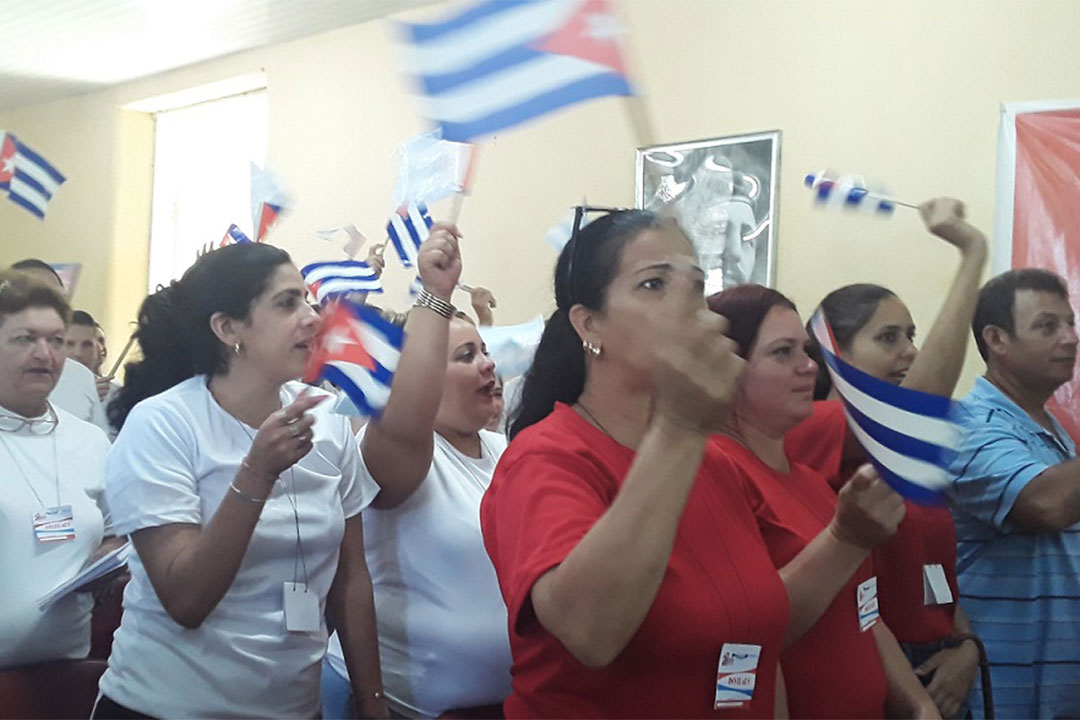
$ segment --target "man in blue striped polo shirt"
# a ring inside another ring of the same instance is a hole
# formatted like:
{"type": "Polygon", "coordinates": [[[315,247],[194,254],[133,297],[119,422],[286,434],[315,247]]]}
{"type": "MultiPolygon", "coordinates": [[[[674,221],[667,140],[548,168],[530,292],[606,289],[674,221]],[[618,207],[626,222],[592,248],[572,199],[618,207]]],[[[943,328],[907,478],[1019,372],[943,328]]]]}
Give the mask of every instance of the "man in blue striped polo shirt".
{"type": "MultiPolygon", "coordinates": [[[[1065,283],[1058,276],[1039,269],[1010,271],[989,281],[980,292],[972,328],[987,371],[961,403],[961,421],[965,430],[949,489],[958,542],[958,578],[961,602],[988,651],[997,717],[1016,718],[1080,717],[1080,466],[1074,442],[1044,406],[1055,391],[1073,377],[1078,341],[1065,283]]],[[[972,703],[976,718],[982,716],[982,698],[977,691],[972,703]]]]}

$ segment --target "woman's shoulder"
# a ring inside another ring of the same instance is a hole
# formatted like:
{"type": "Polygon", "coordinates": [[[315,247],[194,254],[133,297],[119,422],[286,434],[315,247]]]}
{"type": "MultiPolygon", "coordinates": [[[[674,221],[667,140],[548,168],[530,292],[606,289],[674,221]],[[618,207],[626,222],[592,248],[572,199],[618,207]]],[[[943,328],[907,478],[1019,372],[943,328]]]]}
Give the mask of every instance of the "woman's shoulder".
{"type": "Polygon", "coordinates": [[[204,413],[212,399],[206,383],[206,376],[198,375],[183,381],[162,392],[139,401],[132,409],[121,430],[120,436],[129,435],[155,427],[168,426],[173,427],[190,426],[194,432],[205,423],[199,420],[199,412],[204,413]]]}

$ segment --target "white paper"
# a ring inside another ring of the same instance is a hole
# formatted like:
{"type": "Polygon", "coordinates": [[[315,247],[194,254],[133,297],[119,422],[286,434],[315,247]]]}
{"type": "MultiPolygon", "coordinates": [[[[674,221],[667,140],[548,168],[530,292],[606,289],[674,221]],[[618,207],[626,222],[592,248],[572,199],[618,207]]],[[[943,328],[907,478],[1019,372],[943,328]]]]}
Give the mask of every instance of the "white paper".
{"type": "Polygon", "coordinates": [[[123,545],[101,557],[95,562],[81,571],[73,578],[57,586],[47,594],[39,598],[37,602],[40,611],[44,611],[54,603],[75,590],[85,585],[126,566],[131,547],[130,542],[125,542],[123,545]]]}
{"type": "Polygon", "coordinates": [[[942,564],[928,564],[923,566],[924,605],[937,605],[952,604],[954,600],[951,589],[948,584],[942,564]]]}

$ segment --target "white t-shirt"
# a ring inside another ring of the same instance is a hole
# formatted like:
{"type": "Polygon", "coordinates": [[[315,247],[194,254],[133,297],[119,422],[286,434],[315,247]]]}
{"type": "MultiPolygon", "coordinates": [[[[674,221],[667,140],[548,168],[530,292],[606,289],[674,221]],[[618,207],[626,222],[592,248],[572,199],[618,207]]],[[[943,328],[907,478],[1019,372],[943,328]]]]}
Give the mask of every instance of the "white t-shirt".
{"type": "MultiPolygon", "coordinates": [[[[185,629],[169,616],[161,604],[138,557],[133,553],[129,563],[132,578],[125,591],[123,621],[114,638],[109,666],[100,683],[102,693],[121,705],[157,717],[314,717],[319,710],[320,665],[326,649],[325,601],[336,572],[345,519],[359,514],[377,494],[378,487],[360,471],[359,453],[346,418],[331,413],[327,401],[314,408],[314,449],[281,477],[266,501],[239,570],[226,594],[198,629],[185,629]],[[287,632],[283,607],[283,584],[294,580],[296,529],[290,494],[295,498],[310,591],[320,599],[320,629],[316,633],[287,632]]],[[[234,479],[257,431],[225,412],[209,392],[206,376],[197,376],[138,404],[128,417],[108,457],[106,486],[117,534],[174,523],[208,524],[234,479]]],[[[282,404],[291,403],[305,386],[294,382],[282,387],[282,404]]]]}
{"type": "MultiPolygon", "coordinates": [[[[52,434],[38,435],[25,428],[17,432],[0,432],[0,475],[3,479],[3,490],[0,494],[0,667],[86,656],[90,648],[90,615],[94,601],[89,593],[75,593],[63,598],[43,613],[38,608],[36,599],[78,574],[100,545],[105,532],[111,534],[104,494],[105,458],[110,445],[101,430],[56,407],[59,422],[52,434]],[[33,531],[33,513],[58,505],[71,505],[75,532],[74,540],[38,542],[33,531]]],[[[0,408],[7,415],[17,414],[0,408]]]]}
{"type": "Polygon", "coordinates": [[[90,370],[77,361],[66,358],[57,384],[50,395],[49,399],[55,407],[62,408],[80,419],[93,424],[109,434],[110,429],[105,413],[104,407],[97,393],[95,376],[90,370]]]}
{"type": "MultiPolygon", "coordinates": [[[[448,709],[500,703],[510,694],[510,653],[506,610],[492,565],[484,549],[478,508],[508,441],[502,435],[481,429],[482,458],[467,458],[436,432],[431,469],[416,491],[402,504],[390,510],[369,509],[365,514],[364,527],[366,556],[374,587],[384,691],[395,710],[410,716],[436,717],[448,709]]],[[[331,639],[329,659],[332,668],[347,678],[341,647],[336,634],[331,639]]]]}

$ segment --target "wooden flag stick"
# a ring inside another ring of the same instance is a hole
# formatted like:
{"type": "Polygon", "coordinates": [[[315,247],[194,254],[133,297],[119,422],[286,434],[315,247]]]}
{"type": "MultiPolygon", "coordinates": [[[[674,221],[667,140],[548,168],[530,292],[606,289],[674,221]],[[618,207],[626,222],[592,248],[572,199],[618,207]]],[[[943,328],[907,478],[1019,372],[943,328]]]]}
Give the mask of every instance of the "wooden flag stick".
{"type": "Polygon", "coordinates": [[[112,380],[134,344],[136,340],[136,334],[132,333],[127,343],[120,354],[117,358],[107,376],[105,376],[112,380]]]}
{"type": "Polygon", "coordinates": [[[471,193],[473,178],[479,153],[479,149],[477,145],[470,143],[469,159],[461,186],[454,195],[448,220],[453,224],[457,226],[460,216],[465,196],[471,193]]]}

